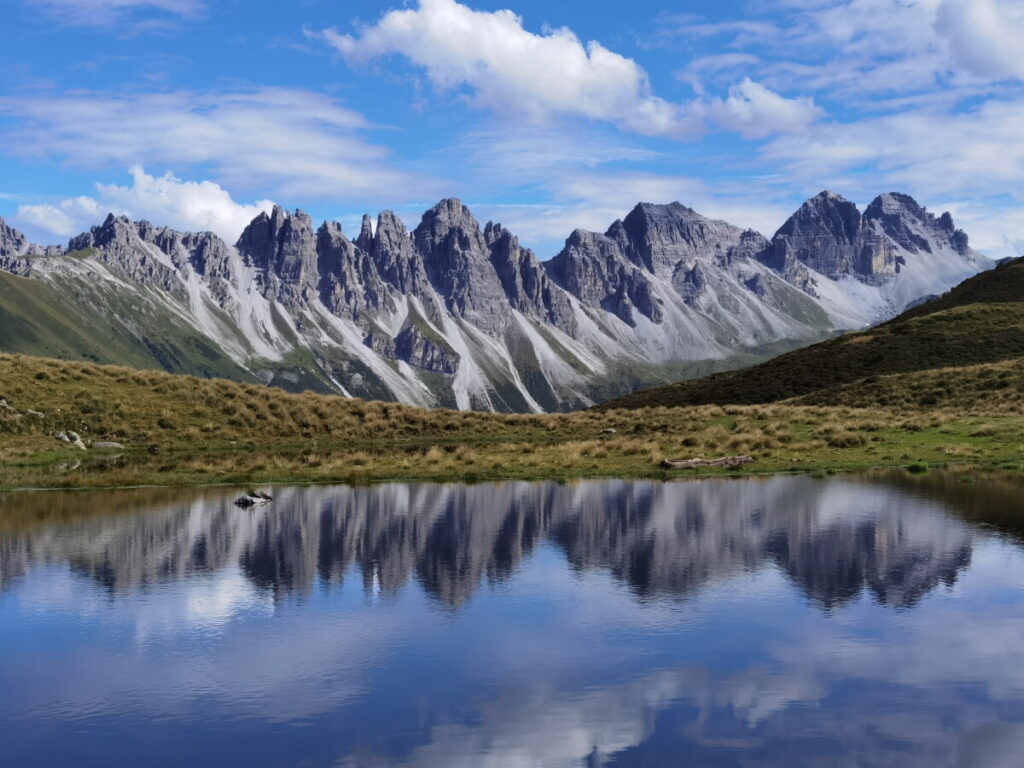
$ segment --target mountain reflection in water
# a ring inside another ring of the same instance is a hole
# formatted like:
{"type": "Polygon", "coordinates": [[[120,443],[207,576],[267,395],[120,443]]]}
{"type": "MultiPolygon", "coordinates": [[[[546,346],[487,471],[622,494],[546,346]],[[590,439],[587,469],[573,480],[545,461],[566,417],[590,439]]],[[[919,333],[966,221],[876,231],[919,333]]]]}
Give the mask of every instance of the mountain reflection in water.
{"type": "Polygon", "coordinates": [[[413,577],[435,598],[455,608],[465,603],[482,583],[505,580],[542,539],[557,544],[574,570],[606,569],[641,597],[684,597],[712,581],[774,561],[812,599],[828,608],[856,598],[866,587],[881,603],[908,607],[940,583],[952,584],[959,570],[970,564],[971,531],[956,519],[927,513],[908,515],[901,497],[870,493],[866,486],[778,478],[760,481],[675,483],[609,481],[573,485],[514,483],[474,486],[394,485],[365,488],[293,488],[277,490],[274,504],[249,511],[234,507],[229,497],[193,499],[117,517],[95,516],[15,533],[0,532],[0,590],[38,565],[62,562],[116,596],[155,583],[239,564],[247,579],[274,597],[310,591],[315,583],[341,585],[355,565],[366,587],[395,593],[413,577]]]}
{"type": "Polygon", "coordinates": [[[804,477],[664,483],[609,480],[571,484],[517,483],[471,486],[416,484],[275,489],[272,505],[244,511],[223,491],[157,491],[84,494],[12,494],[0,499],[0,737],[24,764],[106,764],[117,762],[224,764],[226,754],[252,765],[677,765],[680,754],[696,765],[1002,765],[1024,747],[1024,562],[1013,529],[1024,504],[1016,483],[895,475],[822,481],[804,477]]]}

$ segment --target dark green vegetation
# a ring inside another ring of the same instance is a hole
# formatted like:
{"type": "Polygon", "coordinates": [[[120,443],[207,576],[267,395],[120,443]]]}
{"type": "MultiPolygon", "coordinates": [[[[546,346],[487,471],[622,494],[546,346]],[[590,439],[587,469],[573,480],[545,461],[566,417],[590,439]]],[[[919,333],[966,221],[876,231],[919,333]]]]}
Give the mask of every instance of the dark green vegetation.
{"type": "Polygon", "coordinates": [[[1012,369],[973,369],[977,366],[1024,358],[1024,260],[1018,260],[972,278],[940,298],[913,309],[884,324],[863,332],[852,333],[795,351],[750,368],[638,392],[599,406],[604,409],[715,404],[761,404],[793,400],[814,404],[905,405],[935,406],[944,403],[956,405],[979,399],[970,393],[979,391],[981,400],[988,400],[987,389],[1015,389],[1014,396],[1020,397],[1020,377],[1012,369]],[[925,372],[953,368],[966,370],[942,371],[942,383],[925,372]],[[855,401],[845,399],[847,393],[856,393],[855,401]]]}

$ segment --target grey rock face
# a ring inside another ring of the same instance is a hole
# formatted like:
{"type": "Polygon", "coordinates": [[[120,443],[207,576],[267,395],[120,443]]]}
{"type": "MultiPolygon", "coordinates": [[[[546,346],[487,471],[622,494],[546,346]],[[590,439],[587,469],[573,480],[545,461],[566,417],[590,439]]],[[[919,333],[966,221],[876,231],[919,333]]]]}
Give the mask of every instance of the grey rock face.
{"type": "Polygon", "coordinates": [[[544,266],[556,282],[587,305],[598,306],[616,315],[632,326],[636,324],[634,312],[656,323],[662,322],[664,313],[652,285],[652,276],[663,275],[670,279],[686,303],[692,306],[704,286],[701,269],[725,266],[734,258],[746,258],[763,250],[766,243],[763,237],[723,222],[709,219],[676,202],[668,205],[639,204],[622,220],[614,222],[604,235],[578,230],[570,236],[563,251],[544,266]]]}
{"type": "Polygon", "coordinates": [[[804,281],[799,268],[803,265],[833,279],[848,275],[867,279],[895,275],[899,266],[891,242],[868,225],[855,205],[836,194],[826,191],[807,201],[777,232],[765,256],[765,262],[796,285],[804,281]]]}
{"type": "Polygon", "coordinates": [[[428,285],[425,269],[421,258],[414,249],[412,239],[401,219],[389,210],[378,214],[376,232],[370,235],[369,218],[364,216],[362,229],[357,244],[365,251],[370,253],[382,280],[404,295],[423,296],[428,285]]]}
{"type": "Polygon", "coordinates": [[[22,232],[11,227],[0,217],[0,270],[20,276],[28,276],[32,271],[32,258],[60,256],[65,250],[57,246],[43,246],[30,243],[22,232]]]}
{"type": "Polygon", "coordinates": [[[11,258],[23,256],[28,249],[29,244],[24,234],[6,224],[7,223],[0,217],[0,258],[11,258]]]}
{"type": "Polygon", "coordinates": [[[362,342],[368,347],[384,357],[392,359],[398,359],[397,356],[395,339],[386,331],[378,327],[374,327],[362,342]]]}
{"type": "Polygon", "coordinates": [[[695,306],[699,298],[707,289],[707,277],[700,263],[695,264],[691,269],[687,270],[681,261],[680,266],[673,278],[673,283],[680,295],[689,306],[695,306]]]}
{"type": "Polygon", "coordinates": [[[147,243],[158,249],[153,240],[159,232],[146,222],[133,223],[125,216],[115,216],[111,213],[100,226],[91,228],[89,232],[78,235],[69,241],[68,250],[73,252],[93,249],[97,259],[107,266],[138,284],[149,287],[156,287],[174,296],[177,300],[184,301],[187,297],[176,266],[167,264],[153,252],[139,244],[147,244],[146,236],[151,239],[147,243]]]}
{"type": "Polygon", "coordinates": [[[395,357],[415,366],[435,373],[454,374],[458,368],[460,356],[442,339],[429,335],[414,324],[408,324],[394,339],[395,357]]]}
{"type": "Polygon", "coordinates": [[[359,324],[367,312],[376,312],[383,309],[394,310],[394,302],[388,287],[380,277],[369,253],[347,239],[336,222],[325,222],[317,232],[315,251],[319,276],[319,295],[322,302],[331,312],[340,317],[348,317],[359,324]]]}
{"type": "Polygon", "coordinates": [[[635,326],[634,311],[655,322],[661,322],[661,311],[654,298],[652,286],[646,274],[623,254],[620,241],[608,236],[577,229],[569,238],[564,249],[553,259],[544,265],[554,281],[586,305],[599,307],[615,315],[628,324],[635,326]]]}
{"type": "Polygon", "coordinates": [[[484,238],[490,251],[490,259],[508,301],[514,308],[526,315],[551,324],[572,336],[577,336],[579,325],[567,296],[550,278],[531,250],[521,248],[517,238],[499,224],[488,222],[484,232],[484,238]]]}
{"type": "Polygon", "coordinates": [[[436,290],[444,299],[449,311],[488,332],[499,333],[507,327],[511,319],[508,302],[490,256],[490,250],[478,224],[468,209],[455,199],[448,199],[441,202],[425,214],[413,234],[416,250],[422,255],[428,278],[436,290]]]}
{"type": "MultiPolygon", "coordinates": [[[[231,287],[236,278],[228,246],[221,238],[211,232],[185,233],[163,227],[156,227],[145,220],[134,223],[135,234],[139,240],[155,247],[168,258],[176,270],[187,276],[191,272],[195,272],[209,287],[214,300],[223,308],[230,308],[232,304],[231,287]]],[[[127,272],[132,272],[129,261],[127,272]]],[[[126,265],[120,263],[121,269],[126,269],[126,265]]]]}
{"type": "Polygon", "coordinates": [[[951,214],[946,212],[937,218],[909,196],[898,193],[889,193],[878,196],[866,209],[863,217],[868,224],[877,223],[877,228],[888,237],[910,253],[932,252],[932,247],[928,237],[921,235],[922,231],[941,244],[945,244],[962,255],[967,255],[969,248],[968,237],[962,230],[956,229],[951,214]]]}
{"type": "Polygon", "coordinates": [[[261,212],[243,232],[235,247],[264,275],[264,295],[269,299],[295,303],[311,298],[318,290],[319,276],[316,246],[316,237],[310,217],[298,209],[291,215],[279,206],[274,206],[270,215],[261,212]]]}
{"type": "Polygon", "coordinates": [[[741,229],[727,223],[706,218],[690,208],[675,202],[667,205],[639,204],[621,221],[613,224],[606,234],[619,243],[623,253],[631,262],[651,272],[672,268],[680,261],[691,262],[698,259],[724,260],[728,251],[740,244],[743,234],[741,229]]]}
{"type": "Polygon", "coordinates": [[[745,230],[741,234],[738,242],[726,251],[726,263],[730,264],[738,261],[758,259],[770,246],[770,242],[761,234],[752,230],[745,230]]]}

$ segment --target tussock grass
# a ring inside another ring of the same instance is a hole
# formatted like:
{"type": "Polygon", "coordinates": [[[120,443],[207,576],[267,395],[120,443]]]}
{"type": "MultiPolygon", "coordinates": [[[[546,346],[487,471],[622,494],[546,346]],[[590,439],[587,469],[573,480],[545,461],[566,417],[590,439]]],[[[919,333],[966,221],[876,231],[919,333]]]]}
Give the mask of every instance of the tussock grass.
{"type": "MultiPolygon", "coordinates": [[[[372,482],[386,479],[481,480],[618,476],[676,477],[658,467],[663,458],[749,454],[756,459],[743,472],[822,471],[925,462],[934,467],[954,462],[1019,465],[1024,459],[1024,415],[1020,411],[963,413],[956,410],[881,407],[844,396],[844,407],[794,402],[751,405],[668,407],[586,411],[570,414],[490,414],[421,409],[394,403],[372,402],[311,393],[292,394],[261,386],[19,356],[0,355],[0,394],[16,411],[0,410],[0,488],[291,482],[372,482]],[[114,440],[127,446],[118,456],[83,453],[53,439],[54,431],[77,430],[86,441],[114,440]],[[42,417],[27,415],[28,408],[44,413],[42,417]]],[[[978,372],[978,381],[990,381],[989,372],[978,372]]]]}

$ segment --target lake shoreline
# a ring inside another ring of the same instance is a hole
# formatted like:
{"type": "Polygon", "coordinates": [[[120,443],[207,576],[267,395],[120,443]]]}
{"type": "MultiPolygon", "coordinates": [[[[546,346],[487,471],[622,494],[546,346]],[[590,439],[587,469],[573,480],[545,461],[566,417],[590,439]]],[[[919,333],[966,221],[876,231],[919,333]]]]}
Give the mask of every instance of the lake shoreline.
{"type": "MultiPolygon", "coordinates": [[[[909,474],[922,474],[930,471],[983,472],[1024,475],[1024,466],[1008,452],[970,461],[913,459],[893,462],[872,462],[864,456],[833,457],[829,460],[809,460],[785,466],[777,459],[761,457],[744,466],[666,469],[653,462],[646,466],[636,461],[624,469],[622,460],[598,459],[586,466],[536,467],[511,462],[497,466],[426,470],[408,466],[396,468],[396,464],[382,460],[346,471],[338,471],[338,465],[350,459],[350,454],[316,454],[316,461],[300,455],[248,453],[241,454],[248,461],[239,466],[239,453],[223,453],[151,456],[130,452],[121,454],[78,457],[61,453],[56,461],[34,461],[24,464],[0,465],[0,493],[181,488],[239,488],[292,485],[301,486],[343,485],[360,487],[402,482],[474,485],[507,482],[568,482],[594,480],[655,480],[665,482],[719,478],[762,478],[788,476],[824,477],[882,471],[903,471],[909,474]],[[206,462],[206,470],[195,470],[195,462],[206,462]]],[[[479,451],[480,462],[487,462],[491,453],[479,451]]]]}

